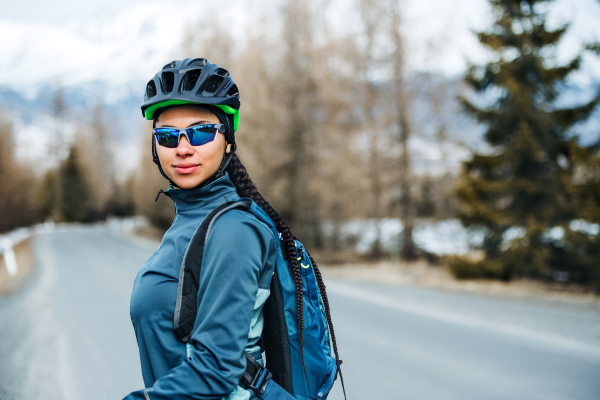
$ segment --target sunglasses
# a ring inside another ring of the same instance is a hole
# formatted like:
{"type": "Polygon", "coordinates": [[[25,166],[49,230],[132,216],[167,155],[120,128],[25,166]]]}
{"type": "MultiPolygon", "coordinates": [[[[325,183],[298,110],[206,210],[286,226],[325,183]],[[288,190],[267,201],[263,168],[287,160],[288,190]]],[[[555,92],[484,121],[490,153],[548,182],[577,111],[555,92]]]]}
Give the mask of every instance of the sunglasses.
{"type": "Polygon", "coordinates": [[[175,148],[178,146],[181,136],[185,136],[189,143],[193,146],[200,146],[208,143],[214,140],[218,132],[225,133],[225,124],[203,124],[193,126],[183,129],[163,127],[153,129],[153,134],[158,144],[168,148],[175,148]]]}

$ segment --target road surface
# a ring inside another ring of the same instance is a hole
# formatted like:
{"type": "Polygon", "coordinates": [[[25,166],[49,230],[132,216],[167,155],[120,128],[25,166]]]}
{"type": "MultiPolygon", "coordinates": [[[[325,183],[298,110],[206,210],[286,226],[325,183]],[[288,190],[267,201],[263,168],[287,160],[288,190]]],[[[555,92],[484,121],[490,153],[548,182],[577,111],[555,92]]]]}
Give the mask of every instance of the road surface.
{"type": "MultiPolygon", "coordinates": [[[[326,280],[341,355],[348,399],[440,399],[506,400],[511,399],[600,399],[600,311],[572,305],[529,302],[428,289],[333,281],[326,280]]],[[[129,300],[136,271],[158,246],[156,242],[128,236],[106,225],[59,228],[55,233],[36,236],[33,243],[36,261],[36,274],[21,291],[0,299],[0,400],[38,399],[57,400],[87,399],[120,399],[130,392],[143,387],[135,339],[129,316],[129,300]]],[[[335,400],[343,399],[338,381],[329,398],[335,400]]]]}

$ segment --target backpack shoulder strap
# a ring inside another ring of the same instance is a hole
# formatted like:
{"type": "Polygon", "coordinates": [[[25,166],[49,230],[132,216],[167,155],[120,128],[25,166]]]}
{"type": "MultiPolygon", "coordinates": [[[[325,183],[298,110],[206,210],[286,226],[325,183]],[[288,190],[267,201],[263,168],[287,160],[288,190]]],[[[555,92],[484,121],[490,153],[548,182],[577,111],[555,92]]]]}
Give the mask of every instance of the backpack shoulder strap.
{"type": "MultiPolygon", "coordinates": [[[[247,364],[246,370],[240,381],[241,385],[261,395],[265,392],[268,383],[272,380],[289,393],[293,394],[291,359],[282,295],[276,270],[271,283],[271,293],[264,306],[265,326],[263,330],[269,370],[258,363],[253,356],[245,352],[247,364]],[[275,371],[272,376],[270,371],[275,371]]],[[[253,213],[251,209],[253,204],[251,199],[242,199],[238,201],[226,202],[213,210],[203,221],[194,233],[183,258],[179,276],[174,322],[174,330],[179,339],[186,343],[190,340],[197,314],[197,297],[201,268],[206,241],[217,219],[226,212],[232,209],[239,209],[253,213]]]]}
{"type": "Polygon", "coordinates": [[[263,307],[264,324],[263,331],[263,335],[266,357],[266,365],[273,375],[273,380],[289,393],[293,395],[292,363],[292,359],[285,312],[282,290],[280,286],[277,268],[275,268],[270,287],[270,294],[263,307]]]}
{"type": "Polygon", "coordinates": [[[240,209],[248,211],[252,205],[251,199],[243,199],[241,200],[227,202],[217,207],[207,216],[196,230],[188,246],[182,262],[180,270],[174,319],[174,330],[179,339],[187,343],[190,339],[195,322],[197,313],[197,296],[199,288],[199,281],[201,268],[206,241],[213,227],[216,220],[224,213],[232,209],[240,209]]]}

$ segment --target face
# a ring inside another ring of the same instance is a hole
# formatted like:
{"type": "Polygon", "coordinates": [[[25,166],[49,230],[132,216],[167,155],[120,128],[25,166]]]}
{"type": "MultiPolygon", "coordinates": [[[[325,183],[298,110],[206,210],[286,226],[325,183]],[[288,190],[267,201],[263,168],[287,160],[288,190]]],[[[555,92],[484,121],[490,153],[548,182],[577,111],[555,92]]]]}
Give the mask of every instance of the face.
{"type": "MultiPolygon", "coordinates": [[[[185,136],[181,136],[178,146],[174,148],[164,147],[155,142],[157,154],[162,168],[166,175],[181,189],[188,189],[196,187],[210,177],[218,170],[227,144],[224,136],[220,131],[212,142],[199,146],[191,146],[185,136]]],[[[190,106],[179,106],[167,110],[160,114],[156,122],[156,127],[163,127],[186,128],[194,125],[220,122],[216,116],[208,111],[198,107],[190,106]]]]}

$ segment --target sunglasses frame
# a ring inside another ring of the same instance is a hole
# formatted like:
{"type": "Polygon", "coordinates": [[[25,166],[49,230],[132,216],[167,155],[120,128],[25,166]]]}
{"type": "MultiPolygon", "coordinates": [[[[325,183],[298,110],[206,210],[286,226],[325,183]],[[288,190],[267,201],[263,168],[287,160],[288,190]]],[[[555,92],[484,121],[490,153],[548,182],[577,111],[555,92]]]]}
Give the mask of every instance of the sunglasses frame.
{"type": "MultiPolygon", "coordinates": [[[[224,124],[218,123],[214,124],[200,124],[191,126],[187,128],[182,129],[170,127],[163,127],[153,128],[152,132],[153,136],[156,141],[158,145],[168,148],[176,148],[180,141],[182,135],[186,137],[187,140],[190,145],[194,146],[191,141],[188,135],[193,128],[202,127],[208,126],[217,130],[212,139],[205,143],[196,146],[201,146],[208,143],[212,142],[216,137],[218,132],[225,133],[226,128],[224,124]],[[173,133],[178,132],[177,146],[171,147],[160,144],[155,135],[162,133],[156,131],[162,129],[169,130],[173,133]]],[[[206,132],[201,132],[204,133],[210,134],[212,133],[206,132]]]]}

